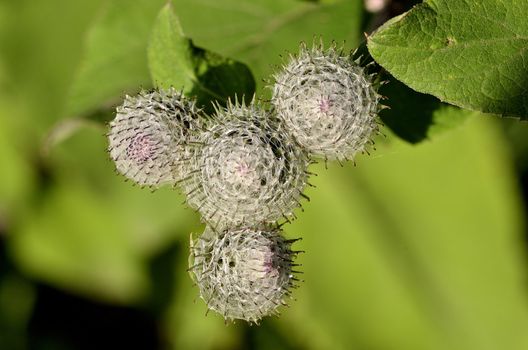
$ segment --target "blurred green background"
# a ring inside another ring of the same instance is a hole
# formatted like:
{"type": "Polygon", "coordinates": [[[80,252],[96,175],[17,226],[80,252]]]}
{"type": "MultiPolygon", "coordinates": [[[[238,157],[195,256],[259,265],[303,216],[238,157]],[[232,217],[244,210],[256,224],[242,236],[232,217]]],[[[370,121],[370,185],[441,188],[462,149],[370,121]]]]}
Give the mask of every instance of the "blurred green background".
{"type": "MultiPolygon", "coordinates": [[[[225,325],[221,317],[207,311],[186,271],[189,233],[204,230],[196,214],[182,205],[183,199],[175,190],[163,189],[153,192],[132,186],[116,175],[106,153],[105,124],[125,94],[151,87],[146,50],[151,27],[165,0],[0,0],[0,349],[347,349],[390,350],[437,349],[528,350],[528,289],[526,209],[528,181],[528,124],[460,110],[402,90],[387,91],[396,107],[384,117],[387,125],[409,120],[407,131],[385,128],[372,154],[358,157],[356,165],[314,165],[313,187],[305,191],[311,199],[293,224],[285,226],[286,236],[304,238],[296,247],[307,251],[300,258],[305,280],[279,318],[265,319],[259,327],[238,323],[225,325]],[[413,138],[413,116],[432,121],[413,138]]],[[[258,92],[266,94],[264,82],[286,51],[295,52],[301,39],[310,42],[315,34],[327,40],[346,41],[347,48],[354,48],[379,21],[408,9],[413,1],[394,1],[381,13],[367,13],[362,0],[173,0],[174,8],[186,33],[198,45],[246,63],[256,76],[258,92]]]]}

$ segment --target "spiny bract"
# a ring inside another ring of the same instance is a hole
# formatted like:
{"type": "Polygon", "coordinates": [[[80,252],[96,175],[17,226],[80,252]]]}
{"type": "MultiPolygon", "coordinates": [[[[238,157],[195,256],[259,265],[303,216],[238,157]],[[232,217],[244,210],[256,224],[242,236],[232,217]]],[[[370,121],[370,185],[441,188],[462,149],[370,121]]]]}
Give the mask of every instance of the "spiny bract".
{"type": "Polygon", "coordinates": [[[263,317],[277,313],[278,306],[286,304],[284,298],[290,294],[289,289],[294,286],[297,279],[293,274],[293,260],[297,253],[291,250],[291,245],[295,240],[287,240],[282,237],[280,229],[268,227],[256,228],[241,228],[215,232],[208,226],[203,235],[195,240],[191,240],[190,273],[199,288],[201,297],[206,303],[208,308],[221,314],[227,320],[240,319],[255,323],[263,317]]]}
{"type": "Polygon", "coordinates": [[[314,156],[332,160],[343,160],[350,159],[358,152],[363,151],[372,134],[378,131],[376,117],[381,107],[379,103],[380,97],[377,93],[373,80],[358,63],[349,56],[342,55],[335,45],[326,50],[320,45],[309,49],[302,43],[298,57],[293,55],[283,69],[276,74],[273,89],[272,103],[278,116],[283,120],[289,133],[296,139],[298,143],[314,156]]]}
{"type": "Polygon", "coordinates": [[[293,215],[293,208],[300,206],[300,198],[306,183],[307,174],[306,170],[309,163],[307,155],[298,148],[278,120],[265,111],[259,104],[254,101],[250,105],[228,103],[227,108],[218,107],[214,122],[209,130],[202,134],[203,149],[193,165],[194,169],[190,178],[182,183],[189,205],[199,211],[206,222],[217,227],[258,224],[264,222],[273,222],[283,217],[288,220],[293,215]]]}
{"type": "Polygon", "coordinates": [[[156,187],[165,184],[175,184],[178,180],[187,175],[187,161],[194,156],[196,146],[193,144],[197,139],[202,127],[203,122],[200,116],[200,111],[192,100],[188,99],[176,90],[172,89],[165,91],[142,92],[134,97],[126,96],[122,105],[118,107],[115,119],[110,123],[109,142],[109,151],[111,159],[115,162],[116,169],[126,177],[141,185],[156,187]]]}

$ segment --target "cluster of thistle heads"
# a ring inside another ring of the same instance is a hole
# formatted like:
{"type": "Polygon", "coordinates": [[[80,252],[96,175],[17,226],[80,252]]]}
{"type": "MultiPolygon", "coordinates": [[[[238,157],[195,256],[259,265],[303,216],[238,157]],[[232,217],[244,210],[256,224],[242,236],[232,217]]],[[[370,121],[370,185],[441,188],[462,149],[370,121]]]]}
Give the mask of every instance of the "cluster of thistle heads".
{"type": "Polygon", "coordinates": [[[208,308],[219,313],[227,320],[240,319],[256,323],[263,317],[277,313],[278,306],[285,304],[297,282],[294,260],[299,252],[290,249],[294,241],[283,238],[281,225],[295,218],[294,210],[301,206],[301,200],[308,199],[302,192],[308,184],[309,165],[318,159],[343,161],[353,159],[355,154],[364,151],[378,130],[377,114],[382,107],[376,79],[352,54],[345,54],[333,44],[328,50],[319,45],[308,48],[302,44],[298,55],[291,55],[287,63],[274,75],[273,92],[269,106],[255,98],[249,103],[229,100],[226,107],[216,104],[214,115],[208,115],[191,99],[174,89],[143,92],[134,97],[127,96],[110,125],[109,152],[118,172],[139,185],[157,188],[165,184],[180,188],[189,206],[199,212],[206,225],[205,231],[195,238],[191,237],[189,270],[208,308]]]}

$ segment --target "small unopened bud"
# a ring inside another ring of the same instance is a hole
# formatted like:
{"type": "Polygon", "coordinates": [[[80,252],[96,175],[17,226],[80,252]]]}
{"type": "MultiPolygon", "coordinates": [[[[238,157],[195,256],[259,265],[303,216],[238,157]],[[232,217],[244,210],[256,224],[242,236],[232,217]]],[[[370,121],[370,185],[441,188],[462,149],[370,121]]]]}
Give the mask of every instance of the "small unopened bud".
{"type": "Polygon", "coordinates": [[[278,116],[284,121],[287,131],[312,155],[329,159],[345,160],[351,158],[358,152],[363,151],[372,134],[378,132],[378,126],[375,120],[380,108],[378,95],[373,81],[363,68],[349,56],[342,55],[335,45],[324,51],[321,45],[309,49],[302,45],[298,56],[292,56],[289,62],[275,76],[272,103],[278,116]]]}
{"type": "Polygon", "coordinates": [[[287,240],[282,237],[281,232],[278,228],[265,227],[259,228],[242,228],[215,232],[208,226],[202,236],[191,242],[190,269],[191,275],[199,288],[201,297],[206,303],[208,308],[219,313],[227,320],[241,319],[250,322],[257,322],[263,317],[277,313],[277,308],[281,305],[286,305],[285,297],[290,295],[289,289],[294,286],[296,279],[292,270],[293,260],[298,252],[291,251],[291,244],[296,240],[287,240]]]}
{"type": "Polygon", "coordinates": [[[300,205],[300,198],[306,183],[307,174],[306,170],[309,163],[308,157],[294,142],[278,120],[265,111],[259,104],[253,102],[248,106],[229,103],[226,109],[218,107],[214,123],[208,131],[202,134],[203,149],[196,161],[191,178],[182,184],[190,206],[197,209],[202,215],[205,221],[215,226],[237,226],[243,224],[249,226],[265,222],[273,222],[283,217],[287,219],[293,215],[292,210],[300,205]]]}
{"type": "Polygon", "coordinates": [[[188,159],[193,157],[196,147],[192,143],[197,140],[202,127],[200,112],[192,101],[173,89],[166,91],[143,92],[134,97],[127,96],[122,105],[118,107],[115,119],[110,123],[109,142],[109,150],[111,159],[115,162],[116,169],[126,177],[141,185],[156,187],[165,184],[173,184],[186,175],[188,167],[188,159]]]}

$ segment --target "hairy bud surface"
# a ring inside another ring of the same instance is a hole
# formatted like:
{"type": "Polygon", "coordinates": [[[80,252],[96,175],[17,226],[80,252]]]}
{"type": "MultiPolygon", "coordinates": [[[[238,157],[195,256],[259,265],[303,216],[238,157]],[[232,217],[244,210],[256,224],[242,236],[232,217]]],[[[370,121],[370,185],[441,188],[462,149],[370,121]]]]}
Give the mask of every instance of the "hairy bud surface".
{"type": "Polygon", "coordinates": [[[215,226],[255,225],[264,222],[273,222],[283,217],[287,219],[291,216],[294,208],[300,206],[299,199],[305,186],[307,174],[306,169],[309,163],[308,157],[294,142],[278,120],[265,111],[259,104],[253,102],[248,106],[230,103],[227,108],[217,108],[215,122],[209,130],[202,134],[203,146],[201,154],[195,163],[193,174],[189,180],[183,183],[189,205],[199,211],[205,221],[215,226]]]}
{"type": "Polygon", "coordinates": [[[221,314],[227,320],[241,319],[251,322],[257,322],[263,317],[277,313],[277,309],[280,305],[285,304],[285,296],[289,295],[289,288],[293,286],[296,280],[292,272],[293,260],[297,252],[293,252],[290,247],[295,240],[287,240],[283,238],[279,229],[270,227],[233,229],[215,232],[208,226],[202,236],[191,242],[190,269],[191,275],[199,288],[201,297],[207,304],[208,308],[221,314]]]}
{"type": "Polygon", "coordinates": [[[380,97],[377,93],[371,78],[360,65],[349,56],[343,56],[334,45],[325,51],[320,45],[309,49],[302,45],[298,56],[292,56],[290,60],[275,76],[272,103],[278,116],[284,121],[287,131],[296,139],[298,143],[314,156],[330,159],[344,160],[352,158],[356,153],[363,151],[372,134],[379,130],[375,119],[380,108],[379,101],[380,97]]]}
{"type": "Polygon", "coordinates": [[[174,184],[180,179],[186,176],[188,169],[188,160],[194,156],[196,145],[193,144],[199,137],[203,122],[200,117],[200,111],[193,102],[174,89],[165,91],[143,92],[134,97],[127,96],[122,105],[118,107],[116,117],[110,124],[110,131],[108,135],[110,157],[114,161],[117,171],[138,184],[156,187],[165,184],[174,184]]]}

